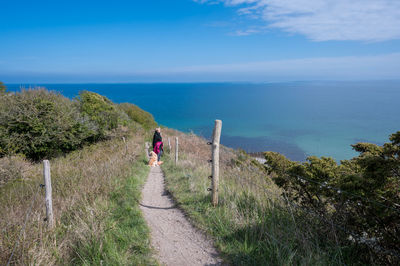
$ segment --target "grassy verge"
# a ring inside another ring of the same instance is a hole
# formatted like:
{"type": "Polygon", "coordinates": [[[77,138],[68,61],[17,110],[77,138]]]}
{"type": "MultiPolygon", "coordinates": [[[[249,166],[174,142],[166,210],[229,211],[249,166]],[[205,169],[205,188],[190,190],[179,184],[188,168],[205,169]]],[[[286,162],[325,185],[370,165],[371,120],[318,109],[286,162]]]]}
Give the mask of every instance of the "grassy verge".
{"type": "Polygon", "coordinates": [[[155,264],[150,257],[148,233],[137,207],[140,187],[148,171],[143,158],[144,132],[131,133],[127,139],[126,144],[118,138],[88,146],[50,161],[53,192],[53,207],[56,224],[54,230],[48,230],[45,223],[44,190],[37,192],[42,180],[42,164],[33,164],[20,158],[1,158],[1,165],[5,165],[4,169],[9,169],[13,176],[8,183],[0,187],[0,265],[6,265],[15,244],[16,248],[11,264],[20,265],[33,265],[98,264],[105,263],[114,265],[123,264],[155,264]],[[31,206],[33,208],[24,228],[24,218],[31,206]]]}
{"type": "Polygon", "coordinates": [[[86,235],[76,243],[74,250],[76,257],[72,260],[75,264],[92,265],[157,265],[154,259],[151,257],[152,253],[150,248],[149,235],[149,231],[140,211],[138,204],[141,195],[140,190],[148,173],[149,168],[141,162],[137,162],[133,165],[130,177],[120,182],[116,181],[115,190],[112,192],[108,201],[100,201],[96,202],[98,213],[96,216],[97,221],[93,224],[93,219],[89,216],[86,222],[86,226],[95,225],[93,230],[86,230],[86,235]],[[103,215],[105,217],[98,217],[103,215]]]}
{"type": "Polygon", "coordinates": [[[213,237],[217,247],[226,261],[234,265],[327,265],[358,264],[351,259],[350,249],[338,246],[328,232],[326,236],[315,234],[313,228],[318,225],[319,221],[305,217],[303,212],[288,207],[280,196],[281,192],[272,182],[260,166],[245,154],[224,148],[221,148],[219,206],[215,208],[210,205],[210,194],[207,190],[211,183],[209,177],[211,169],[207,161],[210,157],[210,147],[205,144],[205,140],[192,135],[185,135],[175,131],[163,130],[168,136],[179,136],[179,163],[175,165],[172,154],[167,153],[164,159],[163,169],[166,175],[167,187],[178,203],[185,211],[195,225],[213,237]]]}

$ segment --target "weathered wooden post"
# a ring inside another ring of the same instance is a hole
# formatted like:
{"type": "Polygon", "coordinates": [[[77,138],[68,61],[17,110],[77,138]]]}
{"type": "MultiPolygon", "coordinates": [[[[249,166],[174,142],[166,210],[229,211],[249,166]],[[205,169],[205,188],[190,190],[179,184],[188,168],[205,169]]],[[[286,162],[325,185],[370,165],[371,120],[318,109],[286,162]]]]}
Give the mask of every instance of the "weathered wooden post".
{"type": "Polygon", "coordinates": [[[222,126],[222,121],[220,120],[215,120],[215,126],[213,131],[212,152],[212,202],[214,206],[218,205],[218,201],[219,173],[219,152],[220,138],[222,126]]]}
{"type": "Polygon", "coordinates": [[[48,226],[51,230],[54,226],[54,221],[52,205],[52,192],[51,179],[50,164],[48,160],[44,160],[43,163],[43,169],[45,188],[45,195],[46,215],[46,220],[48,224],[48,226]]]}
{"type": "Polygon", "coordinates": [[[178,152],[179,146],[178,137],[176,137],[175,140],[175,164],[177,164],[178,160],[178,152]]]}
{"type": "Polygon", "coordinates": [[[168,138],[168,142],[169,152],[171,152],[171,144],[169,136],[168,138]]]}
{"type": "Polygon", "coordinates": [[[145,154],[148,161],[150,159],[149,155],[149,151],[150,143],[149,142],[145,142],[145,154]]]}
{"type": "Polygon", "coordinates": [[[125,137],[122,137],[123,141],[125,145],[125,155],[129,154],[128,153],[128,148],[125,137]]]}

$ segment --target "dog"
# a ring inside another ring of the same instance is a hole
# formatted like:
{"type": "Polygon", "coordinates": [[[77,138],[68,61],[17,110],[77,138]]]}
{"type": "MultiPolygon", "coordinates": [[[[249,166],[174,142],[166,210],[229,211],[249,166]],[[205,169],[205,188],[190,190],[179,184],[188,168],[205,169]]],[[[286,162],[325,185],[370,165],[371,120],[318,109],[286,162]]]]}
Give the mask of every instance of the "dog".
{"type": "Polygon", "coordinates": [[[158,161],[158,158],[156,153],[152,151],[150,153],[150,159],[148,165],[154,167],[158,165],[159,165],[157,161],[158,161]]]}

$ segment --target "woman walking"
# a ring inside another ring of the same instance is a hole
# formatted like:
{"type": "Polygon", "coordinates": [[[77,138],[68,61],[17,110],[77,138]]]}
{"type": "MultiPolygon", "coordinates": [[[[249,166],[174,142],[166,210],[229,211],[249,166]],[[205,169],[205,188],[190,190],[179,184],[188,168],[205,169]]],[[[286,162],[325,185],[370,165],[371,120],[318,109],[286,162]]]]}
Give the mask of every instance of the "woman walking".
{"type": "Polygon", "coordinates": [[[162,139],[161,132],[160,128],[156,128],[153,138],[153,151],[157,154],[158,160],[159,162],[163,152],[163,144],[162,139]]]}

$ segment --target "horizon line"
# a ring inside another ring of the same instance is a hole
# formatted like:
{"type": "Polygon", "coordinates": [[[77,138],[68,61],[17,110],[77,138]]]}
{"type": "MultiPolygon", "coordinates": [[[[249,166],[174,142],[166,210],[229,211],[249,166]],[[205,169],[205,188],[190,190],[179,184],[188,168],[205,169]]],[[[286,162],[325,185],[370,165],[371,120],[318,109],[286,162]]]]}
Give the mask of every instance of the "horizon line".
{"type": "Polygon", "coordinates": [[[83,82],[70,82],[66,81],[60,82],[7,82],[2,82],[6,85],[22,85],[47,84],[51,85],[58,84],[192,84],[196,83],[207,84],[260,84],[286,83],[290,83],[325,82],[377,82],[381,81],[390,82],[400,82],[400,78],[396,79],[391,78],[389,79],[385,79],[379,78],[381,79],[318,79],[296,80],[290,80],[268,81],[214,81],[125,81],[103,82],[99,81],[83,82]]]}

